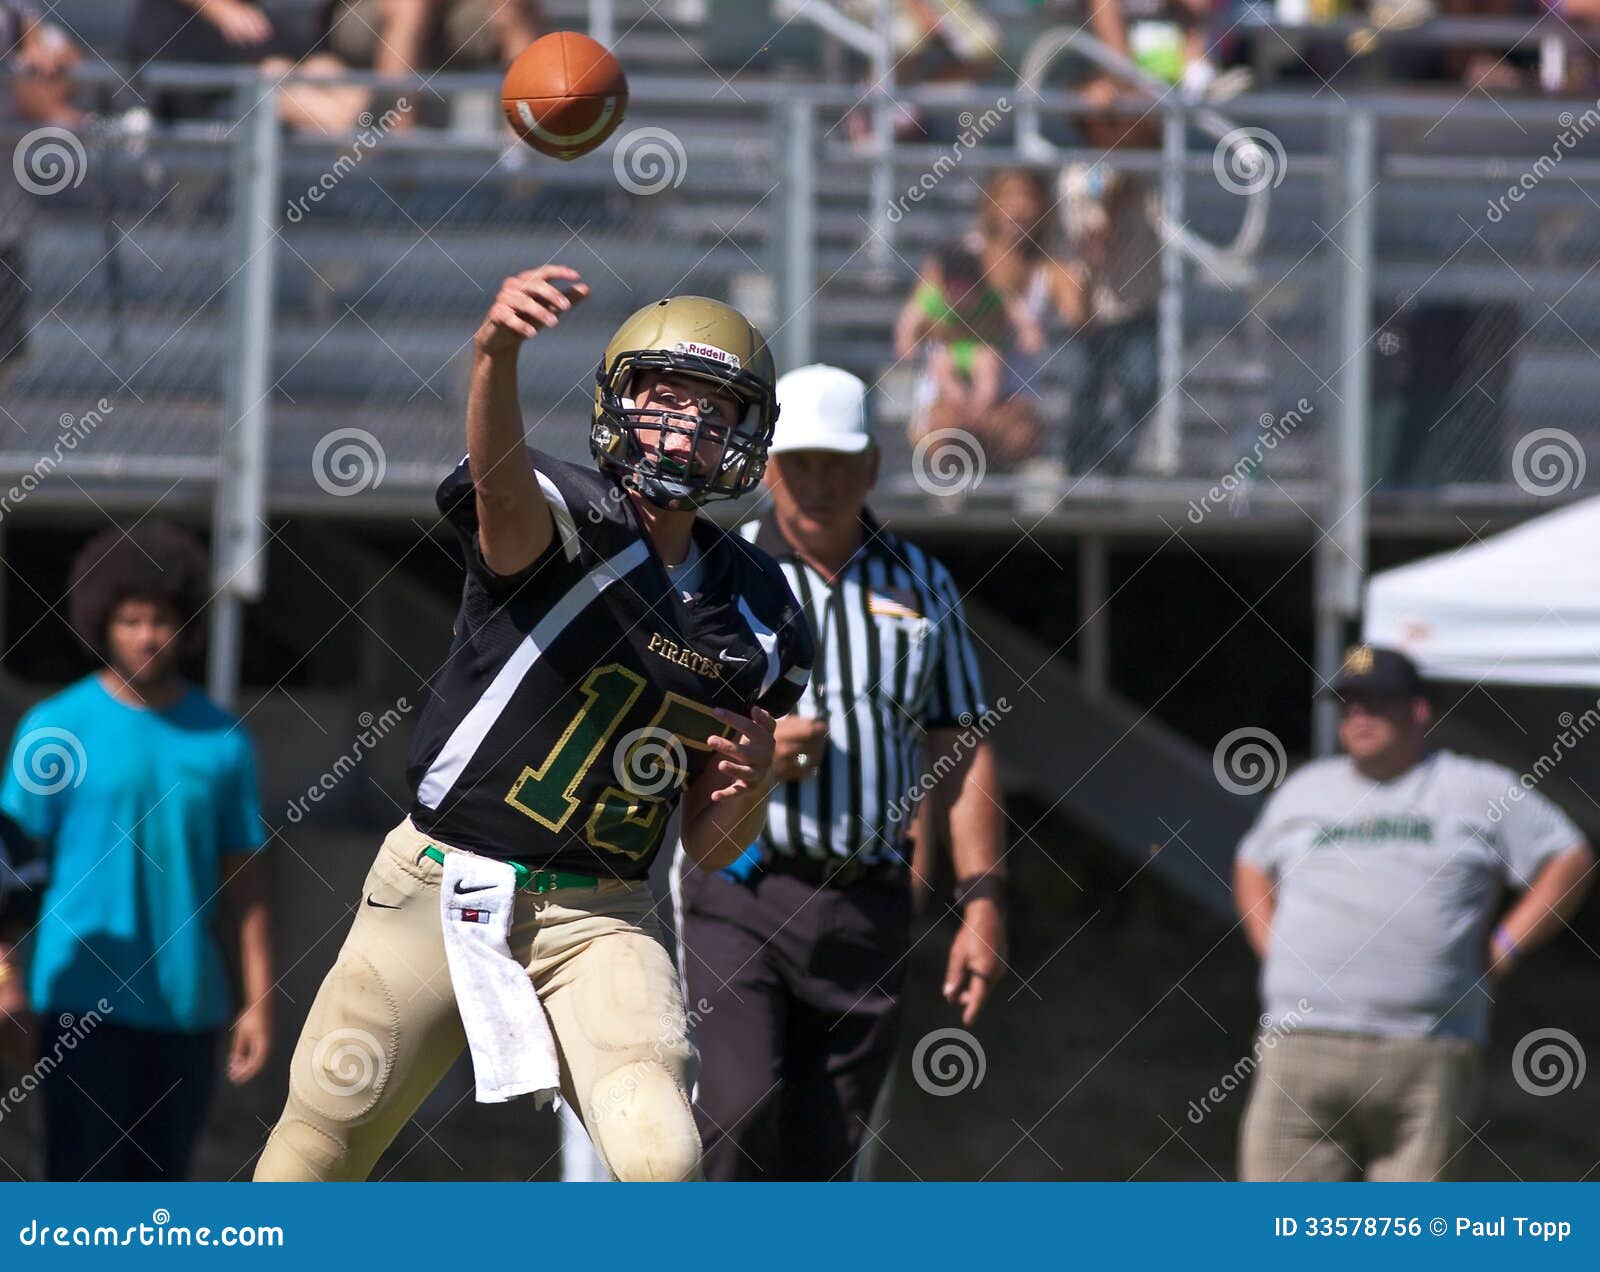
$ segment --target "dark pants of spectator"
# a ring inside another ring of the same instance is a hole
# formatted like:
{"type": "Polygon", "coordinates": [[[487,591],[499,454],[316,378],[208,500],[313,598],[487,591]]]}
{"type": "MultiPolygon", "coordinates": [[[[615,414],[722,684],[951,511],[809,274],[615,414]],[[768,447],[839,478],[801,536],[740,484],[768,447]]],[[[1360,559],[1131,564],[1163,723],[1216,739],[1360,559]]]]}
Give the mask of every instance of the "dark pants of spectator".
{"type": "Polygon", "coordinates": [[[102,1022],[90,1029],[66,1016],[45,1016],[49,1029],[40,1044],[47,1179],[54,1181],[183,1181],[215,1088],[218,1066],[218,1035],[214,1032],[191,1034],[125,1028],[102,1022]]]}
{"type": "Polygon", "coordinates": [[[712,1180],[846,1180],[895,1052],[911,907],[909,886],[902,874],[871,878],[844,888],[817,887],[785,873],[758,873],[746,884],[687,868],[682,883],[681,932],[687,1004],[702,1062],[695,1112],[703,1143],[705,1176],[712,1180]]]}
{"type": "Polygon", "coordinates": [[[1156,404],[1159,393],[1158,327],[1154,315],[1087,327],[1074,342],[1081,347],[1082,364],[1072,398],[1068,463],[1073,474],[1123,475],[1132,464],[1146,420],[1156,404]]]}
{"type": "MultiPolygon", "coordinates": [[[[181,0],[138,0],[130,15],[125,48],[126,58],[135,69],[131,79],[138,85],[141,71],[153,62],[222,65],[257,64],[269,57],[282,56],[298,62],[312,52],[322,33],[317,27],[316,11],[303,4],[296,9],[281,5],[263,6],[272,24],[272,35],[262,45],[231,44],[216,25],[198,14],[196,5],[181,0]]],[[[155,117],[164,121],[227,117],[233,108],[233,93],[226,89],[144,89],[139,103],[148,105],[155,117]]]]}

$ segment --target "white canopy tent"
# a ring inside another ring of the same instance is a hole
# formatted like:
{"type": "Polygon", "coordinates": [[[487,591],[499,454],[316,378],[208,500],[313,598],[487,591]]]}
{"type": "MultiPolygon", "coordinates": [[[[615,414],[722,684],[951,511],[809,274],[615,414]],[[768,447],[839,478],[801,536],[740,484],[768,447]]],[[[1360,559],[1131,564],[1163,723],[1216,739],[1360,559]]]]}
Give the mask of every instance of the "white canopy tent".
{"type": "Polygon", "coordinates": [[[1366,642],[1400,648],[1413,658],[1426,678],[1496,685],[1542,687],[1600,687],[1600,497],[1558,509],[1470,546],[1377,574],[1367,583],[1363,634],[1366,642]]]}

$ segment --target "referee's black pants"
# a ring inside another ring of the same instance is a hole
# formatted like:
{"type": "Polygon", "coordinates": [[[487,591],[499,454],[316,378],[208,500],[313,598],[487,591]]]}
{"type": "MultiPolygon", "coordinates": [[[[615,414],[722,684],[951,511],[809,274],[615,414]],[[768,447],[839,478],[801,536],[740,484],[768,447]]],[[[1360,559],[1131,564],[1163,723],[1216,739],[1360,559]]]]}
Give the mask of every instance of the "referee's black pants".
{"type": "Polygon", "coordinates": [[[743,884],[688,867],[681,878],[681,940],[688,1012],[702,1061],[694,1112],[704,1146],[704,1172],[710,1180],[847,1180],[895,1050],[909,936],[911,893],[903,872],[839,887],[815,886],[785,873],[759,872],[743,884]]]}

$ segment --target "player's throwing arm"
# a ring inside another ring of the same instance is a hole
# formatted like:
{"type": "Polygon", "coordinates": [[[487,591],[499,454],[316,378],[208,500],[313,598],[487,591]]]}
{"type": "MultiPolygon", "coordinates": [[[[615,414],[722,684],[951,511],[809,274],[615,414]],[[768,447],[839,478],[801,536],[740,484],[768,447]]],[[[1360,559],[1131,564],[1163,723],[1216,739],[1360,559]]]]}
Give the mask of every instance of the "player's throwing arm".
{"type": "Polygon", "coordinates": [[[511,576],[542,555],[554,535],[552,517],[527,455],[522,417],[517,398],[517,358],[524,341],[559,324],[560,317],[589,295],[589,287],[571,267],[549,264],[506,277],[475,336],[467,416],[468,453],[475,486],[481,547],[487,564],[498,573],[511,576]],[[564,291],[557,280],[568,283],[564,291]]]}

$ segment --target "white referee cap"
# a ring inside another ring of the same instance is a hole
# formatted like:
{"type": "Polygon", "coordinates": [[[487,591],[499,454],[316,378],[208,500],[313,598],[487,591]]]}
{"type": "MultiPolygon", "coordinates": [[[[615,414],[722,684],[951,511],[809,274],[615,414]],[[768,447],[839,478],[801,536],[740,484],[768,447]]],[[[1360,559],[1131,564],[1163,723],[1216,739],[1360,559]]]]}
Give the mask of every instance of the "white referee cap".
{"type": "Polygon", "coordinates": [[[776,383],[776,394],[780,412],[769,454],[801,450],[825,450],[847,453],[864,453],[873,443],[866,416],[866,385],[860,378],[840,368],[823,364],[813,364],[785,373],[776,383]]]}

